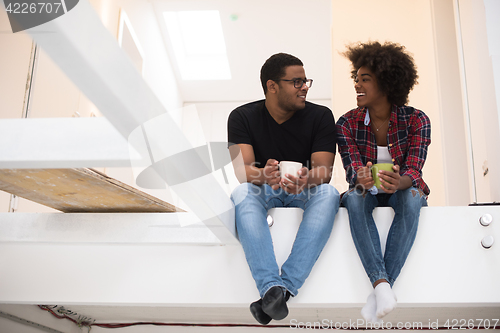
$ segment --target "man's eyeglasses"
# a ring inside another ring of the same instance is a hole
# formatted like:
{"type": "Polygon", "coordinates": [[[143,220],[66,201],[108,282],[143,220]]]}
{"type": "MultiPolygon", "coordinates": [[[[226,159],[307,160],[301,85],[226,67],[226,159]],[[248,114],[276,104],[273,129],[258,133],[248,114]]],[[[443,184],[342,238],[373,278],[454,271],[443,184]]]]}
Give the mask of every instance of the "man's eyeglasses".
{"type": "Polygon", "coordinates": [[[304,84],[309,88],[311,88],[313,81],[312,79],[303,79],[297,78],[299,79],[286,80],[288,79],[280,79],[275,81],[286,81],[293,82],[295,88],[300,89],[304,84]]]}

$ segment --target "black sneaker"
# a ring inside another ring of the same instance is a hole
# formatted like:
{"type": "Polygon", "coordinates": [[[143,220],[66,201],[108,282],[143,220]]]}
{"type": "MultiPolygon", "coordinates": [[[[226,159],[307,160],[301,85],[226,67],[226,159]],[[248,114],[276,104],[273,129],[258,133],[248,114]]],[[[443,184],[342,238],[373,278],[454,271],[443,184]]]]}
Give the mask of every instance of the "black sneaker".
{"type": "Polygon", "coordinates": [[[253,316],[259,323],[263,325],[267,325],[272,319],[270,316],[265,313],[262,309],[262,299],[257,300],[259,301],[252,302],[250,306],[250,310],[253,316]]]}
{"type": "Polygon", "coordinates": [[[274,286],[268,290],[262,299],[262,310],[273,319],[277,320],[281,320],[285,318],[288,314],[288,307],[287,307],[284,293],[282,287],[278,286],[274,286]]]}

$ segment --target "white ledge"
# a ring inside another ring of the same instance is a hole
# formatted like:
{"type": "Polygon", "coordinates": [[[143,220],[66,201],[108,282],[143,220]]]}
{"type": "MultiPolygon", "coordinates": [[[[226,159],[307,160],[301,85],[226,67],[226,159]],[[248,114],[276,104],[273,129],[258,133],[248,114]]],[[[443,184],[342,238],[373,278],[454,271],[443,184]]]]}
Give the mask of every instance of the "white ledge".
{"type": "MultiPolygon", "coordinates": [[[[38,225],[39,217],[30,222],[14,223],[16,213],[0,215],[0,225],[4,225],[0,245],[0,255],[2,282],[0,286],[0,303],[153,306],[231,306],[244,307],[259,297],[245,259],[241,246],[204,246],[187,242],[180,246],[169,243],[169,234],[182,228],[162,219],[163,214],[134,214],[137,218],[134,222],[131,218],[132,214],[113,214],[113,218],[91,214],[56,214],[38,225]],[[79,221],[75,227],[58,218],[79,221]],[[61,238],[47,242],[47,237],[51,233],[61,238]],[[104,236],[95,236],[90,243],[91,230],[104,236]],[[30,239],[22,238],[23,233],[31,234],[30,239]],[[164,227],[152,228],[157,222],[164,227]],[[164,236],[165,243],[157,243],[164,236]],[[159,235],[151,234],[153,228],[159,235]],[[99,222],[108,226],[98,226],[99,222]],[[104,235],[111,236],[106,241],[104,235]],[[21,236],[15,240],[16,233],[21,236]]],[[[479,207],[427,207],[422,209],[417,238],[404,268],[394,287],[400,303],[415,307],[440,304],[460,307],[469,306],[500,307],[500,264],[500,206],[483,206],[479,207]],[[481,247],[481,238],[491,235],[497,240],[489,250],[481,247]],[[486,213],[492,214],[493,222],[486,228],[479,223],[479,218],[486,213]]],[[[361,306],[371,289],[351,238],[346,210],[342,207],[337,215],[331,237],[308,279],[290,305],[304,307],[361,306]]],[[[272,211],[276,223],[271,229],[276,250],[277,261],[281,263],[287,257],[303,212],[299,209],[276,209],[272,211]]],[[[376,208],[374,215],[382,236],[388,229],[393,212],[391,208],[376,208]]],[[[197,230],[192,225],[188,232],[194,240],[197,230]]]]}
{"type": "Polygon", "coordinates": [[[179,244],[202,245],[221,245],[220,241],[210,230],[213,226],[208,227],[193,214],[178,212],[174,213],[0,213],[0,242],[27,242],[77,244],[94,244],[98,243],[107,244],[179,244]]]}
{"type": "Polygon", "coordinates": [[[0,165],[0,169],[45,168],[71,168],[94,167],[131,167],[131,157],[135,164],[147,165],[145,161],[141,163],[139,154],[132,147],[130,154],[127,140],[104,118],[36,118],[32,119],[0,119],[0,165]]]}

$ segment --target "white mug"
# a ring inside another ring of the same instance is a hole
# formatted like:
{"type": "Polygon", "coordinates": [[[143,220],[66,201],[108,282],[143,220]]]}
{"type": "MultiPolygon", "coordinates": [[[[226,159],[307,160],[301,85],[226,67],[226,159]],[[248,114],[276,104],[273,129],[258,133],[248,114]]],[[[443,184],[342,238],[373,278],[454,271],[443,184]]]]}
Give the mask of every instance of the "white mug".
{"type": "Polygon", "coordinates": [[[290,161],[280,161],[279,166],[281,178],[285,178],[289,180],[289,179],[285,177],[285,174],[295,175],[296,176],[298,175],[298,171],[302,168],[302,163],[298,162],[290,161]]]}

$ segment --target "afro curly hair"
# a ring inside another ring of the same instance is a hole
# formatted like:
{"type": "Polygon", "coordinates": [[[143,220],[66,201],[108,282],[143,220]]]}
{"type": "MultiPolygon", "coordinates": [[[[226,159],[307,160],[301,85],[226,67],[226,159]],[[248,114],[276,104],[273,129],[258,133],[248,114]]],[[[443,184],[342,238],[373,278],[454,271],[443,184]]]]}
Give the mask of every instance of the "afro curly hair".
{"type": "Polygon", "coordinates": [[[389,102],[398,106],[402,106],[408,104],[408,96],[415,84],[418,84],[418,77],[416,67],[412,56],[406,51],[404,46],[391,42],[385,42],[383,45],[376,41],[372,42],[352,44],[347,46],[347,51],[341,54],[351,61],[352,65],[351,77],[356,80],[358,68],[365,66],[375,74],[379,88],[387,97],[389,102]]]}

